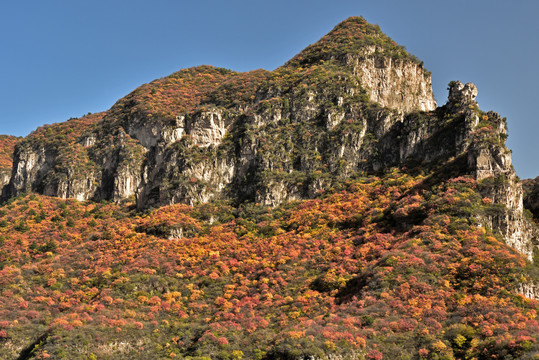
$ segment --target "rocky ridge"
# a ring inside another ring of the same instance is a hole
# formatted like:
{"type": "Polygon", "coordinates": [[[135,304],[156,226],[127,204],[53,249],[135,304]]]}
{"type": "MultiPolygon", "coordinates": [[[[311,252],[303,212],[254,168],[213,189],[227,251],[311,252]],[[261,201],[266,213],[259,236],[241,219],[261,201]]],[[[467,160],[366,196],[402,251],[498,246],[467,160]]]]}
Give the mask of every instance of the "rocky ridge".
{"type": "MultiPolygon", "coordinates": [[[[430,75],[419,61],[362,18],[350,18],[276,70],[241,73],[207,66],[185,69],[142,86],[118,101],[109,111],[42,127],[17,142],[10,182],[3,190],[6,202],[0,206],[0,359],[151,358],[220,359],[450,359],[531,358],[539,352],[539,266],[535,207],[537,180],[520,182],[511,165],[511,153],[506,147],[506,120],[496,113],[479,110],[475,84],[451,81],[447,104],[436,108],[430,87],[430,75]]],[[[11,151],[5,151],[4,169],[11,169],[11,151]]]]}
{"type": "Polygon", "coordinates": [[[38,129],[16,146],[13,170],[9,184],[4,189],[4,197],[10,197],[28,191],[66,198],[120,201],[135,197],[139,209],[176,203],[196,204],[221,199],[229,199],[236,203],[248,201],[274,206],[286,201],[311,198],[347,178],[404,166],[413,169],[435,168],[452,176],[473,175],[481,183],[485,200],[493,203],[492,212],[479,218],[484,225],[498,230],[509,243],[531,260],[537,244],[537,230],[523,215],[522,187],[512,168],[510,153],[504,145],[506,134],[505,120],[495,113],[480,111],[476,103],[477,89],[473,84],[450,83],[448,103],[437,108],[432,92],[430,75],[421,62],[363,18],[350,18],[340,24],[318,42],[308,47],[284,65],[272,72],[261,70],[245,73],[204,66],[184,70],[142,86],[120,100],[109,111],[38,129]]]}

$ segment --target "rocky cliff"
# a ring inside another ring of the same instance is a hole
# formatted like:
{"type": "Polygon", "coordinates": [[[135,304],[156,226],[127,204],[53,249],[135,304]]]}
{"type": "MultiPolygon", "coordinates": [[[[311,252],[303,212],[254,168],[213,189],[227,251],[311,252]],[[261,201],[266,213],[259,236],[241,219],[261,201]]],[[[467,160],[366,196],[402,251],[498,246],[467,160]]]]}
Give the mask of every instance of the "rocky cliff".
{"type": "Polygon", "coordinates": [[[492,211],[479,217],[482,223],[499,231],[508,243],[531,259],[537,240],[535,227],[522,216],[522,187],[511,166],[511,156],[504,144],[506,133],[505,121],[497,113],[480,111],[476,103],[477,89],[473,84],[450,83],[448,103],[437,108],[432,92],[430,75],[421,62],[363,18],[350,18],[281,67],[271,72],[260,70],[244,73],[206,66],[186,69],[144,85],[120,100],[107,112],[38,129],[18,145],[15,151],[13,172],[4,196],[14,196],[26,190],[66,198],[119,201],[135,197],[139,209],[175,203],[195,204],[225,198],[237,204],[247,201],[273,206],[289,200],[311,198],[349,178],[386,171],[392,167],[405,167],[415,171],[433,171],[441,176],[473,175],[480,182],[485,201],[492,203],[492,211]]]}
{"type": "Polygon", "coordinates": [[[511,166],[511,153],[506,147],[506,120],[494,112],[483,112],[475,101],[479,90],[471,83],[449,82],[447,103],[437,108],[432,95],[430,75],[422,63],[362,18],[350,18],[278,69],[243,73],[207,66],[185,69],[135,89],[104,112],[41,127],[23,139],[0,137],[0,170],[12,172],[2,195],[10,200],[0,205],[0,359],[153,358],[219,359],[530,359],[539,352],[539,254],[537,227],[537,180],[521,183],[511,166]]]}

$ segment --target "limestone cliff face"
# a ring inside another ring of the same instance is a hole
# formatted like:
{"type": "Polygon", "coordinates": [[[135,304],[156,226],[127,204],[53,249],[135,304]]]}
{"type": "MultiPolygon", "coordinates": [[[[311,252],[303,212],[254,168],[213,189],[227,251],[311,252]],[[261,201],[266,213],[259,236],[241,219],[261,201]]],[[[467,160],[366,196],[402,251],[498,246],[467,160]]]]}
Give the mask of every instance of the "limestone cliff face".
{"type": "Polygon", "coordinates": [[[6,171],[0,172],[0,189],[9,184],[9,183],[11,176],[11,169],[8,171],[6,171]]]}
{"type": "Polygon", "coordinates": [[[505,122],[497,113],[482,113],[476,104],[477,88],[472,84],[450,82],[448,103],[437,108],[432,94],[431,77],[420,62],[373,26],[358,17],[339,25],[330,33],[273,72],[259,71],[241,73],[205,66],[184,70],[142,86],[120,100],[108,111],[96,117],[86,117],[39,129],[15,150],[14,166],[6,196],[13,196],[25,191],[35,191],[56,196],[98,200],[105,199],[120,201],[134,197],[139,208],[176,203],[194,204],[223,198],[238,203],[249,201],[274,206],[286,201],[309,198],[351,177],[403,166],[451,169],[453,176],[472,175],[481,183],[481,191],[493,204],[492,211],[480,217],[482,223],[500,232],[509,244],[531,259],[537,244],[536,228],[522,216],[522,188],[511,166],[511,156],[504,144],[506,133],[505,122]]]}
{"type": "Polygon", "coordinates": [[[48,149],[42,148],[28,150],[24,149],[18,149],[15,153],[15,163],[9,184],[6,191],[13,195],[23,192],[29,192],[34,191],[46,195],[64,198],[75,198],[78,200],[85,200],[92,197],[96,187],[97,176],[94,172],[86,173],[78,173],[75,167],[68,168],[61,174],[54,172],[57,167],[56,154],[48,149]]]}
{"type": "Polygon", "coordinates": [[[15,196],[23,192],[35,191],[46,195],[83,200],[93,197],[97,189],[100,178],[100,170],[90,158],[88,150],[91,139],[87,139],[85,134],[96,123],[101,120],[103,114],[99,113],[57,124],[44,126],[39,128],[24,139],[18,142],[15,148],[13,156],[13,167],[9,183],[3,190],[4,197],[15,196]]]}
{"type": "Polygon", "coordinates": [[[535,283],[526,283],[524,284],[519,284],[519,286],[517,290],[518,293],[523,295],[528,298],[531,299],[539,300],[539,284],[535,283]]]}
{"type": "Polygon", "coordinates": [[[407,113],[418,110],[423,111],[433,111],[436,107],[436,103],[433,96],[430,74],[424,70],[422,65],[413,62],[381,57],[376,56],[377,51],[376,47],[372,47],[362,56],[347,56],[346,61],[347,65],[352,67],[354,74],[362,85],[366,90],[371,100],[377,102],[382,106],[397,110],[402,113],[407,113]]]}
{"type": "Polygon", "coordinates": [[[464,116],[466,127],[462,140],[463,148],[466,152],[469,171],[474,175],[481,185],[481,191],[485,199],[490,199],[493,205],[493,209],[479,218],[484,225],[499,232],[510,246],[514,248],[532,261],[534,250],[539,244],[539,235],[536,228],[523,214],[523,193],[522,184],[516,175],[512,166],[511,153],[505,146],[505,140],[507,136],[506,122],[496,112],[481,113],[477,111],[477,104],[475,100],[478,92],[476,86],[470,83],[465,85],[458,81],[450,83],[449,94],[449,101],[446,106],[450,111],[464,116]]]}
{"type": "Polygon", "coordinates": [[[38,191],[37,186],[38,179],[42,178],[44,173],[53,167],[55,157],[53,153],[41,146],[34,149],[17,149],[14,155],[15,161],[12,177],[11,185],[15,193],[34,190],[38,191]]]}

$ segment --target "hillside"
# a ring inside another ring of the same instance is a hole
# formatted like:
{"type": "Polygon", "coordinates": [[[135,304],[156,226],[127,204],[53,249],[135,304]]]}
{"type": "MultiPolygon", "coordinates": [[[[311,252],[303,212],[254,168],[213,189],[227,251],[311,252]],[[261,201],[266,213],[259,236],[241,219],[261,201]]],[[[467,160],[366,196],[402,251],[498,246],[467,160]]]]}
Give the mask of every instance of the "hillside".
{"type": "Polygon", "coordinates": [[[174,205],[138,215],[128,206],[79,202],[32,195],[15,200],[3,208],[0,232],[2,237],[1,333],[5,359],[14,358],[24,347],[41,338],[36,358],[48,354],[55,358],[128,358],[149,359],[185,356],[219,358],[276,359],[337,354],[349,358],[377,358],[383,354],[390,359],[410,357],[439,358],[487,358],[509,354],[516,357],[539,350],[535,343],[539,328],[536,317],[538,302],[516,294],[519,282],[531,280],[525,259],[472,219],[470,213],[490,212],[490,205],[477,194],[478,183],[470,177],[455,178],[431,187],[427,176],[411,176],[395,170],[382,178],[370,177],[350,182],[318,199],[271,208],[251,205],[236,209],[225,205],[174,205]]]}
{"type": "Polygon", "coordinates": [[[0,359],[302,359],[534,359],[539,352],[539,238],[537,226],[524,208],[534,211],[536,182],[520,182],[511,164],[511,152],[506,147],[506,119],[491,111],[482,111],[476,101],[478,90],[472,83],[450,82],[447,104],[438,107],[433,99],[430,74],[419,60],[363,18],[351,17],[277,69],[242,73],[206,65],[180,71],[137,88],[106,111],[39,128],[14,146],[11,179],[3,189],[4,202],[0,207],[0,359]]]}

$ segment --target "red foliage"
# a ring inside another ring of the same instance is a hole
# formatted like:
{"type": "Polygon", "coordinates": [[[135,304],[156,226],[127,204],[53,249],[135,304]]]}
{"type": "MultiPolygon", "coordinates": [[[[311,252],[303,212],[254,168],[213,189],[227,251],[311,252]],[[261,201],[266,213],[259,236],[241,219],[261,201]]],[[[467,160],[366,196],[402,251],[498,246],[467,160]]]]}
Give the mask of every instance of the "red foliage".
{"type": "Polygon", "coordinates": [[[0,135],[0,172],[5,172],[7,173],[11,171],[12,166],[13,154],[16,143],[21,140],[20,138],[13,136],[4,135],[0,135]]]}
{"type": "Polygon", "coordinates": [[[255,358],[253,344],[269,350],[274,345],[279,352],[292,346],[306,351],[314,346],[328,352],[362,350],[372,359],[391,358],[393,342],[411,356],[427,357],[431,354],[445,352],[478,354],[482,351],[493,353],[510,350],[519,354],[536,342],[539,326],[536,317],[538,303],[514,294],[514,285],[523,279],[525,260],[485,230],[460,215],[463,206],[483,206],[482,197],[474,191],[475,182],[464,179],[448,182],[430,190],[428,202],[419,189],[422,179],[396,173],[385,179],[371,178],[367,181],[350,183],[339,192],[277,209],[256,208],[251,217],[236,217],[223,223],[207,220],[227,207],[172,205],[143,214],[133,213],[127,205],[85,203],[30,195],[3,207],[0,260],[0,330],[4,337],[19,336],[44,323],[68,336],[88,331],[112,338],[129,331],[148,336],[177,353],[186,351],[182,344],[193,344],[204,351],[218,347],[244,352],[246,358],[255,358]],[[168,238],[165,229],[183,229],[183,237],[168,238]],[[393,224],[405,219],[407,223],[397,228],[393,224]]]}

